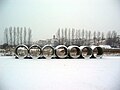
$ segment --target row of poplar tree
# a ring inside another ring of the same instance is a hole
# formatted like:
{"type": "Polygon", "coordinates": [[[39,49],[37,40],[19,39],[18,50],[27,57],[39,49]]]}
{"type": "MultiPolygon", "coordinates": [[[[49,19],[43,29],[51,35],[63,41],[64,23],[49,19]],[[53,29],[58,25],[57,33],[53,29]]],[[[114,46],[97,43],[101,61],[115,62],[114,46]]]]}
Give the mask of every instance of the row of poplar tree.
{"type": "Polygon", "coordinates": [[[58,43],[60,44],[64,44],[68,46],[71,45],[75,44],[76,45],[80,45],[78,46],[83,45],[92,45],[90,44],[99,45],[104,43],[102,42],[106,42],[104,44],[112,46],[116,47],[115,46],[119,44],[120,44],[120,38],[118,34],[117,36],[117,32],[115,30],[111,31],[109,31],[105,34],[106,33],[98,31],[94,31],[92,32],[91,30],[77,29],[71,28],[73,29],[68,28],[70,29],[64,28],[66,29],[61,29],[59,28],[56,34],[56,38],[58,39],[58,43]]]}
{"type": "Polygon", "coordinates": [[[4,33],[4,38],[5,44],[9,45],[10,46],[15,46],[21,44],[23,44],[30,45],[32,41],[31,42],[32,38],[32,30],[30,28],[22,27],[7,27],[9,28],[5,28],[4,33]]]}

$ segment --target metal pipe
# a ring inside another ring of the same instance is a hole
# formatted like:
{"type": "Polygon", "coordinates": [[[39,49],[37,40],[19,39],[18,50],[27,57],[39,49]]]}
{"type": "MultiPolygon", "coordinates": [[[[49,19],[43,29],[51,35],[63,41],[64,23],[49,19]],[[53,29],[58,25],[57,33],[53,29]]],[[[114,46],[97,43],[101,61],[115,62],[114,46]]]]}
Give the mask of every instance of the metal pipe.
{"type": "Polygon", "coordinates": [[[71,58],[75,58],[75,59],[80,57],[81,51],[80,53],[80,48],[78,46],[74,45],[75,46],[69,46],[68,49],[68,56],[71,58]]]}
{"type": "Polygon", "coordinates": [[[42,54],[44,58],[51,59],[54,55],[54,48],[50,45],[45,45],[42,49],[42,54]]]}
{"type": "Polygon", "coordinates": [[[120,56],[120,48],[103,48],[104,55],[106,56],[107,54],[107,56],[109,55],[112,56],[110,55],[114,56],[112,55],[116,56],[120,56]]]}
{"type": "Polygon", "coordinates": [[[68,56],[67,47],[64,45],[58,45],[55,49],[55,54],[57,57],[58,58],[66,58],[68,56]]]}
{"type": "Polygon", "coordinates": [[[30,46],[29,51],[29,55],[33,58],[39,58],[42,52],[41,47],[39,45],[33,44],[35,45],[30,46]]]}
{"type": "Polygon", "coordinates": [[[91,58],[102,58],[103,54],[103,49],[99,46],[91,46],[92,51],[92,55],[91,58]]]}
{"type": "Polygon", "coordinates": [[[80,46],[81,53],[81,57],[84,58],[90,58],[92,55],[92,49],[88,46],[80,46]]]}
{"type": "Polygon", "coordinates": [[[27,46],[23,44],[22,45],[18,45],[15,49],[15,56],[19,58],[23,58],[22,59],[28,56],[29,52],[29,50],[27,46]]]}

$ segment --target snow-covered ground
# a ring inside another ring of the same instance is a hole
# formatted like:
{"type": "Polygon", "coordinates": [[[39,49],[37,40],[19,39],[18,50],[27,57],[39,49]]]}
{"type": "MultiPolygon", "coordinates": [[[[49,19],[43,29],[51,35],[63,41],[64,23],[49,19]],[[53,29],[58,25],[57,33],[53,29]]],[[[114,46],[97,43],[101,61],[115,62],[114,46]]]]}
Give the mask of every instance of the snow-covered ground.
{"type": "Polygon", "coordinates": [[[104,57],[101,59],[49,59],[51,60],[43,59],[35,59],[37,60],[30,59],[26,59],[22,60],[18,59],[14,59],[14,57],[0,57],[0,90],[120,90],[120,56],[117,56],[113,57],[104,57]]]}

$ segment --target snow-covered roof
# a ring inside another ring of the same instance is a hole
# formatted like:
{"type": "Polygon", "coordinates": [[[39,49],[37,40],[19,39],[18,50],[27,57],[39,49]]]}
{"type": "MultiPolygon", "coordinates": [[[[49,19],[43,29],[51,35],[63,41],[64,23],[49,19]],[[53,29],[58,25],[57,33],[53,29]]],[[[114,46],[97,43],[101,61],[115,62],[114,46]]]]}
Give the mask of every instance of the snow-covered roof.
{"type": "Polygon", "coordinates": [[[98,45],[101,47],[106,49],[110,49],[112,47],[109,45],[98,45]]]}

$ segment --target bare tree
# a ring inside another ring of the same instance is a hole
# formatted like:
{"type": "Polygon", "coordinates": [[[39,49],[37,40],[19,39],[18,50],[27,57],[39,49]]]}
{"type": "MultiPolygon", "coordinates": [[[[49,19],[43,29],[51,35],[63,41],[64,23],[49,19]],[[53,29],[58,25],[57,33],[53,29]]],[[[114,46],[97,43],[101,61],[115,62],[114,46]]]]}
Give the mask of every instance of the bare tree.
{"type": "Polygon", "coordinates": [[[85,39],[85,43],[87,46],[88,42],[88,31],[86,29],[85,33],[86,31],[85,36],[86,34],[85,39]]]}
{"type": "Polygon", "coordinates": [[[99,46],[100,42],[100,36],[101,34],[98,30],[97,35],[97,43],[99,46]]]}
{"type": "Polygon", "coordinates": [[[64,32],[62,28],[61,35],[61,44],[64,44],[64,32]]]}
{"type": "Polygon", "coordinates": [[[14,28],[10,27],[9,28],[5,28],[4,32],[4,36],[5,42],[7,45],[14,46],[21,44],[24,44],[22,43],[26,44],[28,40],[29,44],[31,43],[31,35],[32,37],[31,33],[31,29],[30,28],[28,29],[27,30],[25,26],[23,30],[22,26],[21,28],[17,27],[12,27],[14,28]],[[28,37],[28,38],[25,37],[29,36],[28,37]],[[9,31],[8,32],[8,30],[9,30],[9,31]],[[28,31],[30,32],[27,32],[28,31]]]}
{"type": "Polygon", "coordinates": [[[115,47],[116,47],[117,39],[117,32],[116,31],[112,31],[112,46],[115,47]]]}
{"type": "Polygon", "coordinates": [[[91,31],[89,30],[88,34],[89,40],[88,38],[89,42],[88,45],[90,45],[91,37],[91,31]]]}
{"type": "Polygon", "coordinates": [[[82,45],[81,44],[81,37],[80,28],[78,31],[78,46],[82,45]]]}
{"type": "Polygon", "coordinates": [[[94,45],[96,45],[96,31],[94,31],[93,35],[94,45]]]}
{"type": "Polygon", "coordinates": [[[24,44],[26,44],[26,27],[24,27],[24,44]]]}
{"type": "Polygon", "coordinates": [[[78,31],[78,38],[80,39],[81,36],[80,29],[78,31]]]}
{"type": "Polygon", "coordinates": [[[8,46],[8,38],[9,40],[8,35],[8,28],[5,28],[4,35],[5,33],[5,41],[8,46]]]}
{"type": "Polygon", "coordinates": [[[112,38],[112,36],[111,31],[108,31],[107,36],[107,38],[112,38]]]}
{"type": "Polygon", "coordinates": [[[22,26],[20,29],[20,44],[22,44],[22,26]]]}
{"type": "Polygon", "coordinates": [[[105,41],[105,36],[103,31],[101,36],[102,44],[103,44],[104,39],[105,41]]]}
{"type": "Polygon", "coordinates": [[[30,28],[28,30],[28,46],[32,45],[31,44],[31,36],[32,38],[31,32],[32,32],[30,28]]]}
{"type": "Polygon", "coordinates": [[[14,26],[13,33],[14,41],[13,42],[15,47],[16,41],[16,28],[14,26]]]}
{"type": "Polygon", "coordinates": [[[65,44],[67,47],[67,28],[65,28],[65,44]]]}
{"type": "Polygon", "coordinates": [[[85,32],[83,28],[82,33],[82,44],[83,46],[85,41],[84,38],[85,32]]]}
{"type": "Polygon", "coordinates": [[[68,43],[69,41],[68,46],[71,45],[70,34],[70,29],[69,27],[68,36],[68,43]]]}
{"type": "Polygon", "coordinates": [[[79,41],[79,30],[76,29],[76,36],[75,40],[76,38],[76,43],[74,44],[78,45],[79,41]]]}
{"type": "Polygon", "coordinates": [[[104,40],[105,40],[105,36],[103,31],[102,34],[101,39],[104,40]]]}
{"type": "Polygon", "coordinates": [[[19,33],[20,35],[19,27],[17,27],[17,45],[19,45],[19,40],[20,38],[19,35],[20,37],[19,33]]]}
{"type": "Polygon", "coordinates": [[[10,39],[10,46],[12,46],[12,27],[9,27],[10,39]]]}
{"type": "Polygon", "coordinates": [[[108,31],[107,35],[106,44],[111,46],[112,44],[112,36],[111,31],[108,31]]]}
{"type": "Polygon", "coordinates": [[[75,29],[72,28],[72,44],[74,44],[74,41],[75,29]]]}
{"type": "Polygon", "coordinates": [[[57,37],[59,45],[60,43],[60,27],[57,32],[57,37]]]}
{"type": "Polygon", "coordinates": [[[88,40],[88,31],[86,29],[86,33],[84,34],[86,34],[86,38],[84,39],[88,40]]]}
{"type": "Polygon", "coordinates": [[[82,39],[84,39],[84,34],[85,36],[84,28],[82,31],[82,39]]]}
{"type": "Polygon", "coordinates": [[[89,29],[88,37],[89,35],[89,40],[91,40],[91,31],[89,29]]]}

